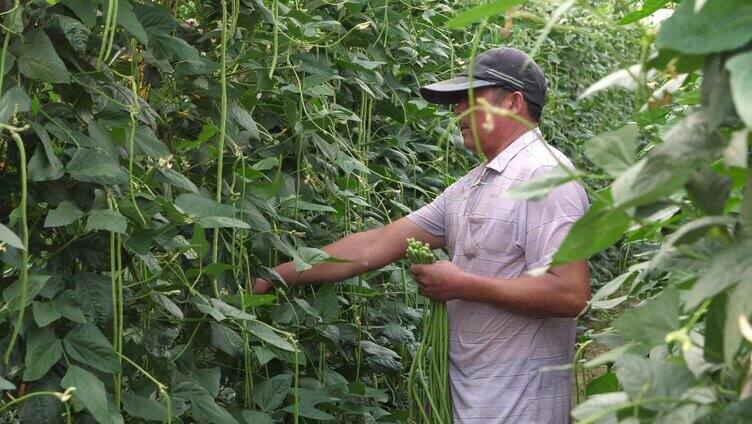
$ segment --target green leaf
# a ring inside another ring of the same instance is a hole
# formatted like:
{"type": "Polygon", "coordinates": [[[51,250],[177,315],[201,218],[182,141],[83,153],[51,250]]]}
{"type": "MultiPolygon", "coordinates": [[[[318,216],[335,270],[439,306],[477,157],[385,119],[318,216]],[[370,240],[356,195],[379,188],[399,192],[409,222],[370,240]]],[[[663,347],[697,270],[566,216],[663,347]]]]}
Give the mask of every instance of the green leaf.
{"type": "Polygon", "coordinates": [[[8,123],[14,113],[22,113],[31,109],[31,100],[21,86],[14,86],[7,91],[0,99],[0,123],[8,123]]]}
{"type": "Polygon", "coordinates": [[[31,126],[40,139],[41,144],[37,146],[33,155],[28,164],[28,175],[30,180],[35,181],[53,181],[58,179],[64,175],[64,166],[55,154],[53,144],[45,128],[40,124],[32,121],[31,126]]]}
{"type": "Polygon", "coordinates": [[[63,340],[66,351],[70,357],[85,364],[104,372],[111,373],[115,373],[120,371],[119,360],[117,354],[110,343],[96,326],[90,324],[86,324],[76,328],[68,333],[63,340]]]}
{"type": "Polygon", "coordinates": [[[194,193],[198,193],[198,189],[196,185],[190,180],[186,177],[180,173],[170,168],[154,168],[157,172],[157,177],[162,180],[174,186],[185,190],[194,193]]]}
{"type": "Polygon", "coordinates": [[[552,266],[586,258],[610,246],[622,237],[623,233],[628,229],[631,219],[622,209],[612,207],[603,202],[597,202],[571,228],[552,260],[552,266]]]}
{"type": "Polygon", "coordinates": [[[685,298],[685,309],[692,310],[705,300],[727,289],[740,281],[752,279],[752,263],[749,259],[752,254],[752,240],[745,240],[722,250],[714,255],[707,270],[699,278],[685,298]]]}
{"type": "MultiPolygon", "coordinates": [[[[150,126],[138,126],[135,131],[134,147],[133,152],[136,155],[149,157],[156,160],[169,156],[170,152],[167,146],[157,138],[150,126]]],[[[130,132],[130,128],[126,131],[130,132]]]]}
{"type": "Polygon", "coordinates": [[[253,399],[263,412],[268,412],[273,411],[281,405],[291,387],[292,379],[292,375],[288,374],[281,374],[270,378],[253,387],[253,399]]]}
{"type": "Polygon", "coordinates": [[[19,249],[24,250],[25,248],[22,241],[16,234],[3,224],[0,224],[0,242],[4,242],[13,247],[19,249]]]}
{"type": "Polygon", "coordinates": [[[224,409],[217,404],[212,397],[204,395],[198,396],[192,395],[190,396],[191,406],[191,414],[198,422],[206,422],[216,424],[238,424],[237,420],[224,409]]]}
{"type": "Polygon", "coordinates": [[[79,21],[71,17],[59,14],[53,14],[53,18],[52,21],[60,32],[64,35],[73,49],[78,53],[85,53],[89,39],[90,29],[79,21]]]}
{"type": "Polygon", "coordinates": [[[46,228],[64,226],[68,225],[80,219],[85,214],[75,205],[69,201],[62,201],[55,210],[51,210],[47,215],[44,222],[44,227],[46,228]]]}
{"type": "Polygon", "coordinates": [[[260,135],[257,124],[250,113],[239,105],[232,103],[230,106],[230,114],[237,123],[243,128],[248,131],[252,140],[260,140],[260,135]]]}
{"type": "Polygon", "coordinates": [[[706,1],[700,9],[696,12],[696,0],[683,0],[672,14],[662,25],[655,44],[660,48],[666,48],[689,54],[704,54],[732,50],[744,45],[752,39],[752,31],[748,31],[752,24],[752,4],[746,1],[706,1]],[[717,25],[720,21],[724,25],[717,25]]]}
{"type": "Polygon", "coordinates": [[[37,30],[24,35],[24,41],[19,52],[18,63],[19,71],[26,77],[32,79],[38,79],[53,83],[68,83],[70,80],[70,75],[65,65],[57,53],[52,43],[47,35],[41,30],[37,30]]]}
{"type": "Polygon", "coordinates": [[[66,169],[74,180],[104,184],[127,184],[129,181],[129,176],[120,166],[116,158],[102,150],[93,148],[79,147],[67,165],[66,169]]]}
{"type": "Polygon", "coordinates": [[[151,421],[166,422],[168,418],[168,411],[163,405],[151,399],[138,396],[132,393],[124,392],[122,396],[123,407],[128,414],[133,417],[151,421]]]}
{"type": "Polygon", "coordinates": [[[148,46],[148,37],[146,32],[138,18],[134,12],[130,4],[127,0],[118,0],[117,21],[122,27],[142,44],[148,46]]]}
{"type": "MultiPolygon", "coordinates": [[[[42,396],[27,397],[20,405],[18,409],[18,416],[21,423],[38,423],[63,424],[62,418],[63,405],[58,398],[51,396],[42,396]]],[[[48,376],[39,380],[28,383],[26,389],[26,394],[42,391],[59,391],[59,378],[55,378],[48,376]]]]}
{"type": "Polygon", "coordinates": [[[261,340],[283,350],[294,352],[295,350],[294,346],[288,341],[282,338],[278,335],[266,324],[256,321],[252,321],[247,324],[247,327],[250,332],[261,340]]]}
{"type": "Polygon", "coordinates": [[[211,199],[197,194],[188,193],[179,195],[175,200],[174,204],[185,212],[198,218],[207,217],[222,217],[233,218],[238,211],[235,207],[219,203],[211,199]]]}
{"type": "Polygon", "coordinates": [[[59,319],[63,315],[57,309],[53,303],[48,302],[32,301],[32,308],[33,316],[35,321],[39,327],[44,327],[53,322],[59,319]]]}
{"type": "Polygon", "coordinates": [[[245,410],[241,412],[241,417],[245,420],[245,424],[274,424],[274,421],[270,415],[263,412],[257,411],[245,410]]]}
{"type": "Polygon", "coordinates": [[[603,169],[611,175],[616,177],[634,164],[637,145],[636,141],[638,133],[637,125],[632,124],[628,124],[616,130],[600,134],[588,140],[584,146],[584,150],[587,157],[597,166],[603,169]]]}
{"type": "Polygon", "coordinates": [[[107,323],[112,319],[113,313],[111,290],[111,284],[110,279],[98,274],[88,273],[79,273],[72,278],[72,281],[75,285],[74,293],[77,301],[85,315],[88,322],[94,322],[99,328],[104,328],[107,323]]]}
{"type": "Polygon", "coordinates": [[[670,287],[653,299],[636,307],[627,310],[613,321],[613,326],[624,339],[642,342],[651,347],[665,342],[665,335],[680,328],[680,304],[679,293],[676,288],[670,287]]]}
{"type": "Polygon", "coordinates": [[[748,128],[752,129],[752,99],[750,95],[752,92],[752,51],[749,52],[737,54],[726,61],[725,66],[730,73],[730,84],[732,97],[736,108],[737,113],[748,128]]]}
{"type": "Polygon", "coordinates": [[[210,325],[210,339],[211,345],[231,356],[238,356],[242,351],[242,339],[236,332],[227,326],[211,320],[210,325]]]}
{"type": "Polygon", "coordinates": [[[656,11],[666,5],[670,0],[647,0],[642,3],[641,8],[630,13],[626,15],[617,22],[621,25],[623,25],[635,22],[641,19],[651,15],[656,11]]]}
{"type": "Polygon", "coordinates": [[[86,323],[86,318],[83,312],[75,303],[75,296],[73,290],[67,290],[55,298],[53,302],[57,310],[66,318],[77,323],[86,323]]]}
{"type": "Polygon", "coordinates": [[[304,271],[311,268],[315,265],[326,262],[341,263],[350,262],[346,260],[333,257],[321,249],[306,247],[300,247],[298,250],[298,256],[294,257],[294,262],[295,270],[298,272],[304,271]]]}
{"type": "Polygon", "coordinates": [[[727,291],[714,297],[709,304],[705,318],[705,340],[703,352],[703,356],[706,361],[717,363],[722,363],[724,359],[724,327],[727,320],[727,308],[728,300],[727,291]]]}
{"type": "Polygon", "coordinates": [[[235,218],[220,216],[205,216],[207,217],[202,217],[198,220],[198,224],[204,229],[219,228],[233,228],[250,229],[251,227],[245,222],[235,218]]]}
{"type": "MultiPolygon", "coordinates": [[[[679,400],[682,394],[694,384],[694,376],[686,367],[658,360],[651,360],[635,354],[626,354],[616,361],[616,373],[623,388],[629,395],[633,399],[643,398],[648,399],[652,398],[673,399],[679,400]]],[[[650,404],[646,403],[640,406],[653,410],[671,410],[674,406],[671,402],[657,404],[650,404]]]]}
{"type": "Polygon", "coordinates": [[[739,316],[743,315],[749,318],[752,307],[752,280],[746,279],[738,284],[733,290],[729,292],[728,301],[726,308],[726,318],[723,324],[723,350],[725,363],[731,366],[735,360],[735,356],[742,344],[742,336],[739,330],[739,316]]]}
{"type": "Polygon", "coordinates": [[[0,378],[0,391],[16,390],[16,386],[11,382],[1,377],[0,378]]]}
{"type": "Polygon", "coordinates": [[[93,374],[75,365],[71,365],[66,374],[61,381],[61,385],[65,388],[72,387],[76,388],[74,395],[85,407],[98,423],[103,424],[114,424],[124,422],[118,411],[113,418],[109,408],[107,394],[104,384],[93,374]]]}
{"type": "Polygon", "coordinates": [[[126,232],[127,226],[127,222],[124,216],[118,211],[110,209],[94,209],[90,214],[87,220],[85,231],[102,230],[123,234],[126,232]]]}
{"type": "Polygon", "coordinates": [[[612,191],[615,207],[628,207],[646,204],[673,193],[680,189],[691,176],[694,169],[720,156],[723,145],[719,138],[707,131],[707,117],[703,110],[697,110],[687,116],[672,127],[664,136],[664,141],[650,150],[647,156],[625,171],[613,182],[612,191]]]}
{"type": "Polygon", "coordinates": [[[87,0],[62,0],[62,3],[73,11],[81,20],[86,26],[90,28],[94,26],[96,22],[96,14],[99,8],[97,5],[93,7],[92,2],[87,0]]]}
{"type": "Polygon", "coordinates": [[[582,173],[574,169],[565,168],[561,166],[556,166],[547,171],[534,176],[532,179],[518,184],[510,188],[504,192],[504,197],[512,199],[522,199],[539,200],[545,198],[554,188],[583,176],[582,173]]]}
{"type": "Polygon", "coordinates": [[[181,309],[170,299],[166,296],[161,293],[157,292],[152,292],[151,295],[152,299],[158,304],[165,308],[169,313],[180,320],[184,319],[184,315],[181,309]]]}
{"type": "Polygon", "coordinates": [[[586,396],[590,397],[597,394],[616,392],[619,390],[619,386],[617,376],[612,372],[608,372],[589,381],[586,387],[585,392],[586,396]]]}
{"type": "Polygon", "coordinates": [[[597,394],[590,397],[584,402],[578,405],[572,410],[571,415],[579,422],[591,420],[587,422],[596,422],[606,424],[617,423],[616,410],[630,405],[629,399],[626,393],[622,392],[616,392],[612,393],[597,394]]]}
{"type": "Polygon", "coordinates": [[[471,9],[461,13],[452,18],[446,23],[446,27],[452,29],[457,29],[490,17],[494,17],[524,2],[524,0],[497,0],[476,6],[471,9]]]}
{"type": "Polygon", "coordinates": [[[24,381],[33,381],[42,378],[62,357],[63,352],[61,343],[51,328],[31,329],[27,335],[25,360],[26,366],[23,376],[24,381]]]}

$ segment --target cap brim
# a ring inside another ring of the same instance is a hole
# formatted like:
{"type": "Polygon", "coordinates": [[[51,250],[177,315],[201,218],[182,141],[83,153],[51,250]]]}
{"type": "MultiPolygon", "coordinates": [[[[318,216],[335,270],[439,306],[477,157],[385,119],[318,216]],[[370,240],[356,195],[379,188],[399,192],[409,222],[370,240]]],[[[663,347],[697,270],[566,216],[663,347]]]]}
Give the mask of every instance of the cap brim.
{"type": "Polygon", "coordinates": [[[467,92],[470,87],[476,88],[492,86],[498,85],[498,83],[488,81],[476,78],[472,78],[472,84],[467,76],[460,76],[447,80],[427,85],[420,88],[420,93],[423,98],[429,102],[439,104],[449,104],[458,103],[467,96],[467,92]]]}

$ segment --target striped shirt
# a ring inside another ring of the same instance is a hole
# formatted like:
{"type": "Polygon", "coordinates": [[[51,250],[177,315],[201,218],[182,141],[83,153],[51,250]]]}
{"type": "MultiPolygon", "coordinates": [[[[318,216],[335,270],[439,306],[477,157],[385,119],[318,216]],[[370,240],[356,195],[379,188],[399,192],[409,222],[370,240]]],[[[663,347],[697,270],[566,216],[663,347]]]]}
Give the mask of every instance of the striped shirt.
{"type": "MultiPolygon", "coordinates": [[[[573,223],[586,212],[588,205],[586,193],[576,181],[557,186],[546,198],[538,201],[509,199],[503,195],[506,189],[552,170],[561,163],[572,168],[571,162],[560,152],[542,140],[540,132],[537,128],[522,135],[496,157],[472,170],[449,187],[429,204],[407,216],[412,222],[434,235],[444,238],[452,262],[463,270],[484,276],[509,279],[523,276],[527,271],[547,265],[573,223]]],[[[451,299],[448,303],[450,375],[455,424],[539,423],[568,423],[571,404],[572,382],[571,370],[554,370],[546,369],[572,363],[575,338],[575,321],[570,318],[535,317],[520,315],[486,303],[451,299]]]]}

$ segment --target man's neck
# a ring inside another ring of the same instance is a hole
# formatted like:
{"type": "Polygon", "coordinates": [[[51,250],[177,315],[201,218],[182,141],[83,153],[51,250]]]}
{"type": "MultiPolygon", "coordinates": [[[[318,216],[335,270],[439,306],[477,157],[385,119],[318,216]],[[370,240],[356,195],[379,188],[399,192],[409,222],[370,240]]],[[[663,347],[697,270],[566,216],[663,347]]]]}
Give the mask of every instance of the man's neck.
{"type": "Polygon", "coordinates": [[[530,130],[528,127],[520,125],[514,128],[514,129],[503,136],[496,145],[484,152],[486,158],[486,162],[491,161],[516,140],[521,136],[530,130]]]}

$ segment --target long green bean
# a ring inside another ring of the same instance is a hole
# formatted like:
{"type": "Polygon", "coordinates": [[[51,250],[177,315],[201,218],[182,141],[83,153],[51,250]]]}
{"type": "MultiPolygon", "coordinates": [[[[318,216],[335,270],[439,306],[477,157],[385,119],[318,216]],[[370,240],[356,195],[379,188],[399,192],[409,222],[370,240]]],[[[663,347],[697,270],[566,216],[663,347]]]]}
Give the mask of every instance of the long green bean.
{"type": "MultiPolygon", "coordinates": [[[[446,302],[431,299],[429,303],[427,314],[424,318],[420,345],[414,357],[408,376],[409,420],[414,423],[420,422],[429,423],[452,424],[452,417],[451,398],[449,386],[448,363],[448,327],[446,302]],[[430,417],[425,410],[425,406],[430,407],[430,417]],[[420,415],[415,415],[415,407],[420,411],[420,415]],[[423,368],[427,357],[427,370],[423,368]]],[[[407,257],[413,264],[430,264],[435,262],[435,258],[428,244],[419,242],[411,238],[407,240],[407,257]]]]}

